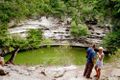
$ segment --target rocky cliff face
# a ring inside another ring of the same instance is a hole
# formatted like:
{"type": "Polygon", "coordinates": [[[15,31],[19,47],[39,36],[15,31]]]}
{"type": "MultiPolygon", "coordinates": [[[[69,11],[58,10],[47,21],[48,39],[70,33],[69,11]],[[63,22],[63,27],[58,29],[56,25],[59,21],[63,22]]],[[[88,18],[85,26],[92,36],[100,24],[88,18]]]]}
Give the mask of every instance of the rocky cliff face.
{"type": "MultiPolygon", "coordinates": [[[[18,23],[16,27],[10,28],[9,29],[10,34],[19,34],[23,37],[27,36],[26,35],[26,31],[29,29],[42,29],[43,33],[43,37],[47,39],[49,39],[49,38],[53,40],[51,44],[56,44],[54,43],[61,44],[67,41],[68,42],[71,44],[76,45],[82,46],[85,47],[92,43],[100,44],[103,38],[106,34],[107,33],[108,33],[110,29],[109,30],[109,26],[102,26],[95,24],[87,23],[88,27],[90,31],[90,35],[86,37],[82,37],[76,38],[72,36],[71,36],[70,32],[70,28],[71,18],[66,18],[66,19],[62,21],[56,18],[52,17],[45,17],[45,16],[35,19],[30,19],[19,23],[19,25],[18,23]]],[[[11,25],[13,23],[12,21],[11,25]]]]}

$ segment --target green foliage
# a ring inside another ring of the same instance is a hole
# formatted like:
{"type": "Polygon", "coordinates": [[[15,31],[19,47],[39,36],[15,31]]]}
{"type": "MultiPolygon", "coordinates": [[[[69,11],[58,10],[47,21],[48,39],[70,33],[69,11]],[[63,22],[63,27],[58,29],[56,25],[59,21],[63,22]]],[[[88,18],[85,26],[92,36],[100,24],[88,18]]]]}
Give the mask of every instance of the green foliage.
{"type": "Polygon", "coordinates": [[[120,49],[120,33],[119,35],[120,31],[116,32],[112,32],[107,35],[104,39],[103,41],[103,45],[112,52],[116,51],[119,47],[120,49]]]}
{"type": "Polygon", "coordinates": [[[50,0],[50,4],[51,10],[53,12],[51,12],[54,16],[54,14],[59,17],[63,16],[63,14],[64,16],[67,9],[66,6],[63,1],[59,0],[50,0]]]}
{"type": "Polygon", "coordinates": [[[8,35],[7,30],[6,26],[8,25],[5,24],[1,24],[0,27],[0,47],[4,47],[8,46],[10,41],[9,34],[8,35]]]}
{"type": "Polygon", "coordinates": [[[17,48],[18,48],[22,49],[27,47],[27,40],[21,37],[19,36],[21,35],[13,35],[11,36],[10,47],[17,48]]]}
{"type": "Polygon", "coordinates": [[[99,0],[96,2],[96,6],[93,8],[95,9],[99,16],[99,13],[103,15],[101,16],[104,16],[104,19],[103,20],[107,18],[112,22],[109,23],[113,25],[112,28],[112,32],[111,32],[104,38],[103,43],[106,48],[109,48],[107,49],[113,52],[116,50],[118,49],[116,48],[120,48],[120,0],[99,0]]]}
{"type": "MultiPolygon", "coordinates": [[[[116,32],[120,32],[117,30],[120,30],[119,25],[120,27],[120,0],[4,0],[4,2],[2,3],[0,3],[0,45],[3,46],[8,46],[10,41],[14,41],[14,39],[9,39],[10,37],[7,32],[7,24],[12,20],[16,21],[20,21],[21,19],[25,19],[32,16],[43,15],[53,15],[55,16],[62,17],[66,15],[73,18],[73,22],[71,24],[71,32],[73,36],[84,36],[88,34],[89,33],[87,28],[85,24],[84,25],[85,20],[97,19],[98,21],[103,22],[101,21],[114,25],[113,28],[112,32],[110,34],[114,39],[114,36],[117,35],[115,38],[120,37],[116,32]]],[[[27,37],[30,45],[28,46],[32,47],[38,44],[40,41],[38,40],[37,35],[35,35],[36,37],[32,36],[31,37],[29,33],[27,37]],[[33,39],[33,40],[31,39],[32,37],[33,39]],[[34,44],[31,43],[33,42],[34,44]],[[38,42],[35,42],[36,41],[38,42]]],[[[106,44],[111,45],[110,40],[117,42],[115,47],[120,47],[118,46],[117,45],[117,43],[120,44],[116,39],[114,40],[111,38],[107,37],[106,39],[105,37],[106,44]]],[[[31,34],[35,33],[31,31],[31,34]]],[[[109,36],[109,34],[107,35],[109,36]]],[[[40,36],[39,38],[41,38],[40,36]]],[[[15,42],[17,42],[16,40],[15,42]]],[[[114,43],[113,41],[112,43],[114,43]]],[[[24,40],[23,41],[24,43],[24,40]]]]}
{"type": "Polygon", "coordinates": [[[88,27],[84,24],[79,24],[77,25],[75,21],[72,21],[71,26],[71,34],[76,37],[85,36],[89,34],[88,27]]]}
{"type": "Polygon", "coordinates": [[[0,22],[8,22],[12,19],[17,20],[21,20],[21,19],[29,17],[33,15],[43,14],[49,12],[49,7],[45,2],[47,1],[45,0],[46,1],[42,0],[13,0],[9,1],[4,1],[4,3],[0,3],[0,22]]]}
{"type": "Polygon", "coordinates": [[[75,21],[72,21],[71,26],[71,34],[74,36],[78,36],[76,35],[78,32],[78,27],[75,21]]]}
{"type": "Polygon", "coordinates": [[[111,19],[112,22],[111,22],[113,25],[114,23],[117,24],[117,23],[120,23],[120,21],[118,20],[120,18],[120,0],[105,0],[103,1],[103,0],[99,0],[96,2],[94,9],[97,12],[96,14],[100,15],[99,14],[103,14],[101,16],[104,16],[104,18],[108,18],[111,19]],[[116,22],[118,22],[116,23],[116,22]]]}
{"type": "Polygon", "coordinates": [[[79,34],[77,35],[81,36],[85,36],[89,34],[88,27],[84,24],[78,24],[78,28],[79,26],[78,31],[79,29],[79,34]]]}
{"type": "Polygon", "coordinates": [[[111,30],[113,31],[108,34],[107,33],[107,37],[106,35],[103,41],[104,46],[106,47],[113,52],[117,50],[119,47],[120,49],[120,26],[113,25],[115,26],[111,27],[114,28],[111,30]]]}
{"type": "Polygon", "coordinates": [[[90,17],[90,16],[93,12],[91,13],[92,10],[94,6],[92,2],[87,0],[83,1],[85,0],[7,0],[7,1],[5,0],[4,3],[0,3],[0,21],[1,23],[8,22],[11,20],[19,21],[19,20],[27,18],[32,16],[43,15],[53,15],[61,17],[65,15],[67,15],[71,17],[73,16],[77,16],[78,20],[81,17],[88,18],[86,17],[90,17]]]}
{"type": "Polygon", "coordinates": [[[36,29],[32,29],[28,31],[28,35],[27,35],[26,39],[28,43],[28,47],[31,48],[38,48],[39,47],[42,40],[42,31],[40,29],[34,30],[36,29]]]}
{"type": "Polygon", "coordinates": [[[5,35],[0,35],[0,43],[1,47],[17,48],[23,49],[30,48],[38,48],[39,47],[42,40],[42,31],[40,30],[36,30],[32,29],[28,31],[28,34],[26,38],[24,38],[17,34],[11,34],[13,35],[5,34],[7,35],[3,34],[5,35]]]}
{"type": "Polygon", "coordinates": [[[46,38],[42,40],[42,44],[48,44],[52,43],[53,40],[51,39],[46,39],[46,38]]]}

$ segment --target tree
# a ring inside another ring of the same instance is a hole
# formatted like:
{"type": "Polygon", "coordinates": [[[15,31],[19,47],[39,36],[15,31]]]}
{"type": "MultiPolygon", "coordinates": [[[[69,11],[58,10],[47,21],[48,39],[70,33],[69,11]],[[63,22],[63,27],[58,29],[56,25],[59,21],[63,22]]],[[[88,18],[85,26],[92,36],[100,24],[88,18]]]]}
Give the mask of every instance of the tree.
{"type": "Polygon", "coordinates": [[[109,48],[109,51],[113,53],[119,48],[120,48],[120,30],[116,32],[111,32],[106,36],[104,37],[103,44],[108,50],[109,48]]]}
{"type": "Polygon", "coordinates": [[[119,47],[120,49],[120,44],[119,46],[120,42],[120,0],[99,0],[96,2],[96,6],[94,7],[94,11],[95,9],[98,14],[99,14],[99,13],[103,15],[101,16],[105,16],[104,17],[103,21],[104,20],[106,19],[107,21],[108,19],[112,22],[109,23],[112,24],[112,30],[103,40],[103,45],[107,48],[113,52],[117,50],[119,47]]]}
{"type": "Polygon", "coordinates": [[[105,36],[103,40],[103,44],[109,51],[113,53],[119,49],[120,47],[120,26],[117,26],[115,25],[112,30],[112,32],[108,33],[107,36],[105,36]]]}
{"type": "Polygon", "coordinates": [[[5,63],[10,64],[14,64],[14,60],[19,50],[24,48],[27,47],[27,41],[23,38],[18,35],[12,35],[10,39],[10,43],[8,44],[11,44],[7,47],[15,49],[9,53],[11,53],[11,56],[10,59],[5,63]]]}
{"type": "Polygon", "coordinates": [[[7,24],[1,24],[0,27],[0,46],[3,47],[4,47],[10,44],[8,44],[9,42],[9,38],[8,40],[9,36],[7,32],[7,26],[6,28],[7,24]]]}
{"type": "Polygon", "coordinates": [[[9,41],[10,43],[10,36],[7,31],[7,24],[1,24],[0,27],[0,47],[2,50],[2,55],[6,52],[3,50],[7,50],[8,53],[9,51],[8,46],[10,45],[9,41]]]}
{"type": "Polygon", "coordinates": [[[19,50],[23,49],[34,48],[38,48],[39,47],[42,40],[42,31],[38,29],[39,30],[36,30],[32,29],[28,31],[28,34],[26,38],[20,37],[20,35],[12,35],[10,39],[11,39],[10,43],[9,48],[11,47],[15,49],[11,52],[10,53],[12,54],[10,58],[6,63],[9,64],[14,64],[14,60],[19,50]]]}

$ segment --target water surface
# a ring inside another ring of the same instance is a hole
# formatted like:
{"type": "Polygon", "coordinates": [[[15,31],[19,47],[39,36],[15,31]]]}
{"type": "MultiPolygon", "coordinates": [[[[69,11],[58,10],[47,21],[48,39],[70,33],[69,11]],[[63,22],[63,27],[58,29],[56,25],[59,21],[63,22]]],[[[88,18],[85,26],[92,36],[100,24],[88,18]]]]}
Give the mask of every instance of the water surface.
{"type": "MultiPolygon", "coordinates": [[[[86,50],[84,48],[80,48],[65,46],[61,46],[59,47],[50,47],[42,48],[34,50],[31,50],[23,52],[19,52],[16,57],[14,62],[16,63],[14,64],[29,65],[39,65],[37,64],[44,65],[48,65],[46,66],[51,65],[72,65],[70,64],[79,65],[84,65],[86,62],[86,50]]],[[[104,61],[107,62],[109,62],[110,57],[105,57],[104,61]]],[[[8,60],[10,56],[11,55],[9,55],[5,57],[5,60],[8,60]]]]}

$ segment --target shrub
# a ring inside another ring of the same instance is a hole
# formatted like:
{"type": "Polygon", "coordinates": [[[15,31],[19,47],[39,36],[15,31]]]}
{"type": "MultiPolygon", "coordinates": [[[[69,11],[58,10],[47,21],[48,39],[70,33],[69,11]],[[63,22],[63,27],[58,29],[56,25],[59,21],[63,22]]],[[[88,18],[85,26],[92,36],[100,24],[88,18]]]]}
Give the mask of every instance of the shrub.
{"type": "Polygon", "coordinates": [[[41,42],[42,42],[42,31],[40,29],[34,30],[36,29],[30,29],[28,32],[28,34],[26,38],[28,43],[28,47],[33,48],[38,48],[39,47],[41,42]]]}
{"type": "Polygon", "coordinates": [[[109,33],[108,35],[107,33],[107,37],[106,35],[103,40],[103,44],[107,49],[113,53],[114,52],[119,48],[120,48],[120,30],[117,30],[119,31],[109,33]]]}
{"type": "Polygon", "coordinates": [[[74,37],[78,37],[85,36],[89,34],[88,27],[84,24],[79,24],[77,25],[75,21],[72,21],[71,26],[71,33],[74,37]]]}
{"type": "Polygon", "coordinates": [[[89,34],[88,27],[84,24],[78,24],[78,26],[79,34],[77,35],[81,36],[85,36],[89,34]]]}

